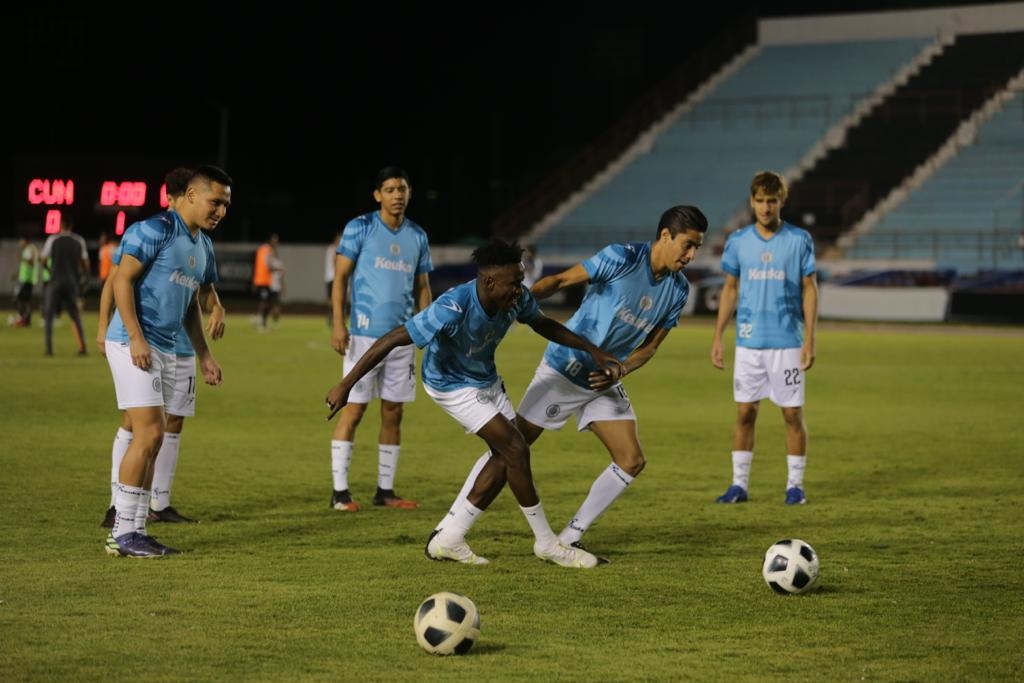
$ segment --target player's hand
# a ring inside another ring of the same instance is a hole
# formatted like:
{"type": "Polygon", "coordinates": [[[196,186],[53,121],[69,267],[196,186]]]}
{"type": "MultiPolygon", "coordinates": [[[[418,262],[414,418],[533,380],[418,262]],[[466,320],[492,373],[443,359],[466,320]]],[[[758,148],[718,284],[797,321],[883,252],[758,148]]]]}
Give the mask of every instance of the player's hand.
{"type": "Polygon", "coordinates": [[[133,365],[144,371],[148,371],[151,367],[151,350],[150,346],[146,340],[140,336],[138,339],[130,340],[129,345],[130,354],[133,365]]]}
{"type": "Polygon", "coordinates": [[[589,352],[599,368],[603,368],[603,373],[613,382],[618,380],[626,374],[626,368],[619,359],[599,348],[595,348],[589,352]]]}
{"type": "Polygon", "coordinates": [[[226,310],[221,305],[214,305],[208,318],[206,330],[207,335],[213,340],[218,340],[222,338],[226,327],[225,319],[226,315],[226,310]]]}
{"type": "Polygon", "coordinates": [[[344,380],[330,389],[326,397],[326,404],[329,411],[326,420],[330,421],[347,403],[351,388],[345,386],[344,380]]]}
{"type": "Polygon", "coordinates": [[[346,354],[349,342],[349,333],[346,327],[335,327],[332,331],[331,344],[332,348],[340,355],[344,355],[346,354]]]}
{"type": "Polygon", "coordinates": [[[97,347],[99,352],[101,356],[106,357],[105,340],[105,335],[102,333],[97,335],[96,340],[97,347]]]}
{"type": "Polygon", "coordinates": [[[595,391],[602,391],[614,385],[619,380],[612,377],[613,373],[607,369],[604,372],[598,371],[589,373],[588,378],[588,382],[591,389],[595,391]]]}
{"type": "Polygon", "coordinates": [[[814,345],[804,345],[801,350],[801,371],[808,371],[813,365],[816,357],[814,345]]]}
{"type": "Polygon", "coordinates": [[[712,344],[710,355],[711,362],[713,366],[719,369],[724,369],[723,350],[723,346],[720,339],[715,339],[712,344]]]}
{"type": "Polygon", "coordinates": [[[216,386],[222,384],[222,369],[212,356],[208,356],[200,360],[200,367],[206,384],[216,386]]]}

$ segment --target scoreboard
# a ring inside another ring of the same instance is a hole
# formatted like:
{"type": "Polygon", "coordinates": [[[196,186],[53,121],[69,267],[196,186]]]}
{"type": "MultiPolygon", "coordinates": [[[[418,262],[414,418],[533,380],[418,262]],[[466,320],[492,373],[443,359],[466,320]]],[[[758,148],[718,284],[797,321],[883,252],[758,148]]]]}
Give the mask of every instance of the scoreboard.
{"type": "Polygon", "coordinates": [[[42,220],[43,232],[48,235],[58,233],[63,212],[74,212],[76,201],[96,211],[101,215],[108,214],[111,223],[102,229],[111,232],[120,236],[129,225],[148,203],[155,210],[168,208],[166,185],[161,182],[155,189],[153,183],[140,179],[107,179],[99,181],[98,186],[90,187],[90,183],[83,183],[70,176],[64,177],[31,177],[25,184],[25,200],[29,207],[37,208],[42,220]],[[82,189],[88,193],[83,196],[82,189]]]}

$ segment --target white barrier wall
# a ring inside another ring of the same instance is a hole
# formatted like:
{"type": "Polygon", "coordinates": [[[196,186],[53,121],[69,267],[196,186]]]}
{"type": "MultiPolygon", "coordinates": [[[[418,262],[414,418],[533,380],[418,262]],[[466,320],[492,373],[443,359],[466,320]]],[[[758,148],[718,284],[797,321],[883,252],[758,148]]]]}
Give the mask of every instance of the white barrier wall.
{"type": "Polygon", "coordinates": [[[918,322],[940,322],[946,320],[950,297],[948,289],[941,287],[915,287],[911,288],[895,287],[839,286],[823,284],[819,286],[819,318],[825,319],[918,322]]]}

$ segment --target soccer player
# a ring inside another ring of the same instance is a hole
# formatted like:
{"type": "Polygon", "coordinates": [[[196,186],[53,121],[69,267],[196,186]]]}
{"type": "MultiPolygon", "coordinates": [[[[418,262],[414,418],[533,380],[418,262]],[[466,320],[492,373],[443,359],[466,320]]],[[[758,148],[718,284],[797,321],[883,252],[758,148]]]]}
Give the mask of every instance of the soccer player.
{"type": "Polygon", "coordinates": [[[33,290],[39,279],[40,266],[39,261],[39,250],[27,237],[23,237],[19,240],[18,251],[18,268],[14,275],[18,284],[16,296],[17,318],[11,321],[14,326],[21,327],[30,327],[31,323],[33,290]]]}
{"type": "Polygon", "coordinates": [[[805,375],[815,361],[815,332],[818,310],[818,294],[813,240],[808,232],[781,220],[781,210],[789,193],[784,178],[772,171],[760,171],[754,175],[750,188],[750,203],[756,222],[732,233],[727,240],[721,262],[725,277],[710,354],[712,365],[724,370],[722,336],[735,310],[736,322],[733,391],[738,413],[732,439],[732,483],[717,503],[740,503],[748,501],[749,477],[754,448],[755,426],[761,399],[767,398],[780,407],[785,421],[788,475],[784,502],[789,505],[806,503],[803,483],[808,433],[802,410],[805,400],[805,375]]]}
{"type": "MultiPolygon", "coordinates": [[[[530,291],[540,301],[563,289],[589,283],[584,299],[566,326],[575,333],[621,360],[627,375],[647,365],[678,321],[689,295],[689,283],[681,271],[696,257],[709,224],[701,211],[693,206],[681,205],[670,208],[661,215],[653,241],[611,244],[591,257],[559,273],[539,279],[530,291]]],[[[612,462],[597,476],[585,500],[558,537],[563,544],[585,550],[581,538],[599,516],[626,490],[647,464],[638,436],[636,413],[619,378],[609,376],[584,353],[553,341],[549,345],[517,410],[516,425],[531,446],[547,429],[560,430],[574,415],[578,431],[589,430],[605,445],[612,462]]],[[[479,458],[448,518],[456,516],[476,473],[492,460],[492,450],[479,458]]]]}
{"type": "Polygon", "coordinates": [[[87,278],[89,271],[89,259],[85,240],[79,235],[73,232],[71,218],[66,213],[61,215],[59,232],[48,237],[40,253],[40,260],[45,263],[52,259],[50,270],[50,280],[44,291],[45,356],[53,356],[52,330],[54,320],[61,308],[67,311],[77,343],[79,356],[86,356],[85,338],[79,309],[80,284],[87,278]]]}
{"type": "MultiPolygon", "coordinates": [[[[433,301],[428,274],[433,270],[427,235],[423,229],[405,215],[412,193],[408,174],[401,168],[390,166],[378,171],[373,196],[381,208],[348,221],[336,248],[335,271],[332,289],[332,349],[344,356],[343,371],[348,374],[376,340],[395,327],[403,324],[433,301]],[[350,313],[346,321],[345,309],[351,296],[350,313]]],[[[378,438],[378,481],[372,504],[399,509],[415,509],[419,503],[398,496],[394,489],[401,442],[401,426],[404,404],[415,400],[416,383],[414,350],[410,345],[395,349],[372,368],[362,382],[356,383],[333,432],[331,446],[333,488],[330,505],[334,510],[356,512],[361,508],[350,494],[348,476],[354,448],[356,430],[371,399],[380,398],[381,421],[378,438]]]]}
{"type": "MultiPolygon", "coordinates": [[[[176,338],[175,349],[176,367],[173,397],[166,407],[167,420],[164,438],[157,456],[153,477],[148,522],[194,523],[198,521],[181,514],[171,504],[171,491],[179,456],[180,440],[185,417],[194,416],[197,385],[195,351],[184,329],[176,338]]],[[[113,442],[111,460],[111,493],[110,504],[101,524],[103,528],[112,528],[116,514],[115,505],[119,469],[125,452],[133,437],[131,423],[126,411],[122,411],[122,422],[113,442]]],[[[214,341],[223,337],[226,312],[211,281],[201,285],[198,291],[198,302],[203,312],[209,315],[205,332],[214,341]]],[[[183,196],[195,170],[178,166],[164,177],[169,210],[173,210],[183,196]]],[[[111,283],[109,276],[101,290],[97,342],[101,354],[105,355],[106,333],[114,307],[111,283]]],[[[116,272],[122,255],[119,245],[112,257],[111,276],[116,272]]],[[[136,223],[128,229],[135,229],[142,223],[136,223]]]]}
{"type": "Polygon", "coordinates": [[[493,361],[496,348],[515,320],[527,325],[543,337],[560,344],[584,351],[594,359],[589,366],[615,380],[624,372],[620,361],[542,313],[533,296],[523,286],[522,248],[497,240],[475,250],[473,257],[478,267],[478,278],[448,290],[423,311],[378,339],[327,396],[328,420],[345,405],[353,387],[376,363],[394,348],[413,344],[425,350],[422,363],[422,377],[427,394],[468,432],[478,434],[496,456],[479,469],[460,509],[430,534],[425,550],[427,558],[473,564],[488,564],[488,560],[475,554],[465,541],[465,534],[500,492],[507,482],[535,534],[534,553],[537,557],[567,567],[589,568],[598,565],[597,558],[586,551],[561,544],[549,526],[532,478],[529,446],[513,422],[515,415],[493,361]]]}
{"type": "Polygon", "coordinates": [[[205,166],[197,168],[175,210],[160,213],[126,232],[122,240],[120,264],[112,279],[112,290],[117,308],[106,335],[106,357],[112,373],[119,408],[127,412],[133,435],[119,467],[114,524],[106,545],[107,553],[131,557],[162,557],[179,552],[154,540],[146,531],[155,461],[165,435],[165,408],[173,398],[176,368],[175,341],[185,330],[193,343],[205,382],[215,386],[222,382],[222,372],[207,344],[196,299],[199,286],[217,280],[212,243],[203,230],[213,230],[223,219],[231,203],[231,178],[220,168],[205,166]]]}

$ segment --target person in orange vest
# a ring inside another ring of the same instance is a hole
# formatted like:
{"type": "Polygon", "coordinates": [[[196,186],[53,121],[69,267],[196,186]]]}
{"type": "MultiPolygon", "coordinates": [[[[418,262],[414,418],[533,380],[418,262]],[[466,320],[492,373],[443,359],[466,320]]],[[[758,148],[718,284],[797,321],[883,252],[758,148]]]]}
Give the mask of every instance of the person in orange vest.
{"type": "Polygon", "coordinates": [[[98,259],[99,263],[98,268],[98,275],[101,286],[108,279],[113,263],[113,257],[118,245],[116,241],[110,239],[108,233],[101,233],[99,237],[98,259]]]}
{"type": "Polygon", "coordinates": [[[274,292],[272,291],[274,262],[279,237],[276,233],[270,235],[269,239],[259,247],[256,253],[253,272],[252,284],[257,296],[258,304],[256,319],[254,320],[261,332],[266,331],[268,316],[274,304],[274,292]]]}

